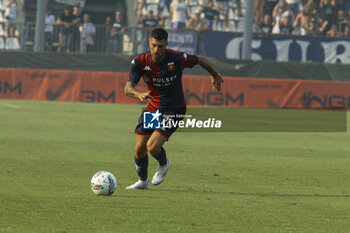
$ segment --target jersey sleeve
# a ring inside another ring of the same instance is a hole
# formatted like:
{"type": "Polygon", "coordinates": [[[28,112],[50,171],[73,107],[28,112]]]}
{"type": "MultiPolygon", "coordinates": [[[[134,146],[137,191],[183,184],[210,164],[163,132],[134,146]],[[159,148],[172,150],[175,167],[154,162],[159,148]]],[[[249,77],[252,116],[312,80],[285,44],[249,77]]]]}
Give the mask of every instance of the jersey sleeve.
{"type": "Polygon", "coordinates": [[[187,68],[191,68],[196,65],[198,64],[198,57],[195,55],[190,55],[184,52],[181,52],[180,55],[180,59],[181,67],[182,69],[187,68]]]}
{"type": "Polygon", "coordinates": [[[131,63],[129,77],[128,82],[133,82],[131,83],[137,84],[142,76],[142,71],[140,67],[140,65],[137,59],[138,58],[134,58],[131,63]]]}

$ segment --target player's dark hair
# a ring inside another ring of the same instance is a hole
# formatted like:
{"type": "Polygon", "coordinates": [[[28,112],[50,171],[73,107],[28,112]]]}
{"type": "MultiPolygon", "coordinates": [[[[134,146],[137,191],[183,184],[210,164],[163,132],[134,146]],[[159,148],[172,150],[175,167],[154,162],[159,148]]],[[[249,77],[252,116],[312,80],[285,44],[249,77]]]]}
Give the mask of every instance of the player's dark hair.
{"type": "Polygon", "coordinates": [[[159,40],[163,40],[163,39],[167,41],[168,37],[168,35],[167,31],[163,30],[165,29],[159,28],[155,28],[157,29],[153,29],[151,33],[151,38],[156,38],[154,39],[161,41],[159,40]]]}

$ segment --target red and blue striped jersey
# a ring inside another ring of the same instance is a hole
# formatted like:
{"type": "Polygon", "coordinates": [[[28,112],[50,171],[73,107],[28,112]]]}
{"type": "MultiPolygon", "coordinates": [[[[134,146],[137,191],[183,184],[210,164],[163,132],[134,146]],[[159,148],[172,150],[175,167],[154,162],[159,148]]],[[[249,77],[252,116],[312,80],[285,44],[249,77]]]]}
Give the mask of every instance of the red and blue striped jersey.
{"type": "Polygon", "coordinates": [[[149,99],[146,110],[151,111],[155,111],[158,109],[162,112],[166,112],[170,110],[185,109],[186,105],[182,85],[182,73],[184,68],[191,68],[198,63],[198,57],[194,55],[190,55],[183,52],[177,51],[170,49],[166,49],[165,59],[159,63],[155,63],[152,59],[149,51],[135,57],[132,61],[128,81],[137,84],[142,76],[150,91],[151,89],[150,95],[155,99],[149,99]]]}

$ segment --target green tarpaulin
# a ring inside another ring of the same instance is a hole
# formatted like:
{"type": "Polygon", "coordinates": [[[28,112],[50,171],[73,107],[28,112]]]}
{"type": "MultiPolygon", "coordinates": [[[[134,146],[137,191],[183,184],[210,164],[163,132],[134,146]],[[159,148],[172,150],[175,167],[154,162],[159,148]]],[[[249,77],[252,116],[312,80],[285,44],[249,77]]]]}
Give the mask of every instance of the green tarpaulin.
{"type": "MultiPolygon", "coordinates": [[[[314,63],[286,62],[264,61],[221,60],[209,58],[208,59],[223,76],[273,78],[296,79],[321,80],[350,81],[350,65],[314,63]]],[[[132,56],[109,54],[85,54],[63,53],[54,53],[14,52],[6,51],[0,53],[0,67],[22,68],[41,69],[87,70],[121,72],[128,72],[132,56]]],[[[184,74],[201,75],[208,75],[205,71],[198,66],[194,68],[185,70],[184,74]]]]}

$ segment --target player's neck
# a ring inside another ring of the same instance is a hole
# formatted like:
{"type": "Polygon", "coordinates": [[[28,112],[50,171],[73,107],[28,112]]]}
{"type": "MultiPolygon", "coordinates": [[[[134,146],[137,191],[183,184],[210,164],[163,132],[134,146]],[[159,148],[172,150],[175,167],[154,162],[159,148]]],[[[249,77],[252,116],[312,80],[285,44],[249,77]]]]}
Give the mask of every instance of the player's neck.
{"type": "Polygon", "coordinates": [[[160,62],[164,61],[165,57],[165,52],[163,56],[158,58],[159,59],[155,59],[151,54],[152,61],[157,64],[162,63],[160,62]]]}

